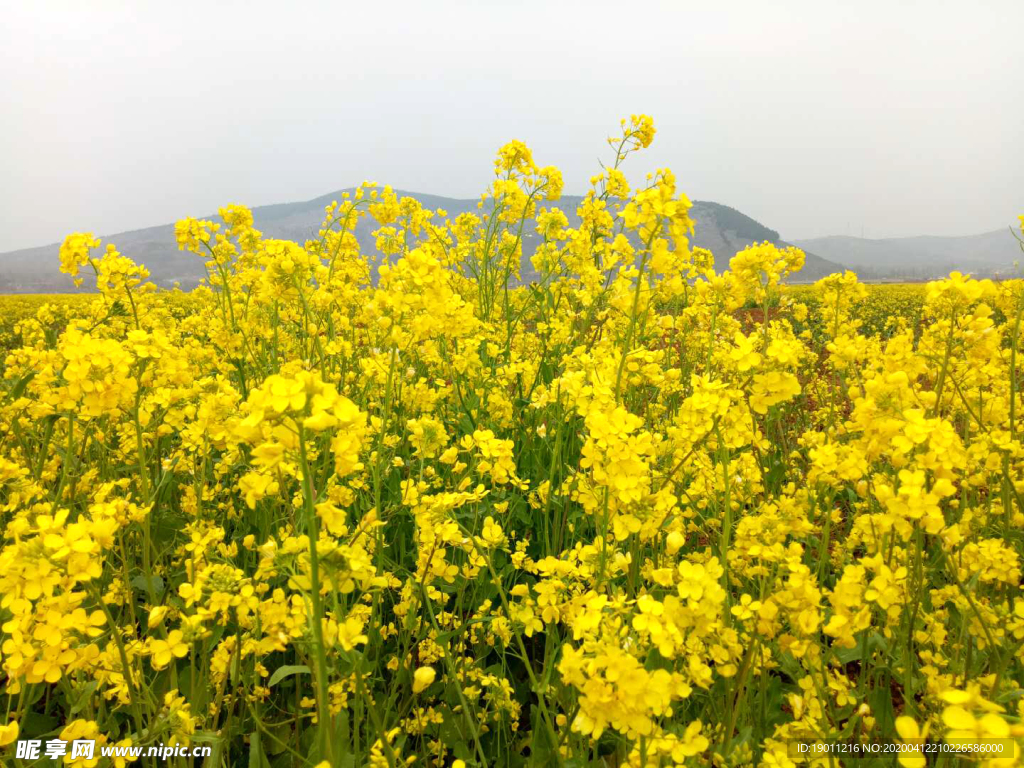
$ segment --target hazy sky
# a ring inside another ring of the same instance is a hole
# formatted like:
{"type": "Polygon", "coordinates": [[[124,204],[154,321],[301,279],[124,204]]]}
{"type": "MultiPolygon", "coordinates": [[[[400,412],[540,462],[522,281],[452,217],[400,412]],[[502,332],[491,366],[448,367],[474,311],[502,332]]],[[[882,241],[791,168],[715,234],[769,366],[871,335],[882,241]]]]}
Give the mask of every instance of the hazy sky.
{"type": "Polygon", "coordinates": [[[659,130],[652,149],[630,161],[632,176],[668,165],[689,197],[728,203],[792,239],[829,234],[884,236],[976,233],[1008,225],[1024,210],[1024,2],[726,2],[415,2],[48,2],[4,3],[0,40],[0,251],[53,242],[72,231],[116,232],[209,213],[228,201],[256,205],[307,199],[370,179],[408,190],[475,198],[491,179],[493,151],[512,137],[528,142],[538,162],[562,168],[567,192],[580,193],[609,151],[603,141],[630,112],[651,113],[659,130]]]}

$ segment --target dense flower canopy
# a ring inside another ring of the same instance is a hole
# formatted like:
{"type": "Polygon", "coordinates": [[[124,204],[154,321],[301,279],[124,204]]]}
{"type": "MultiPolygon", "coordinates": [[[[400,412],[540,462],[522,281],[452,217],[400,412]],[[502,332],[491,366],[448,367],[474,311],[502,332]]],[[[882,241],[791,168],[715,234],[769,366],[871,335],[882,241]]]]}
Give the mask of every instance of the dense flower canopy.
{"type": "MultiPolygon", "coordinates": [[[[1024,472],[1020,342],[1024,281],[994,283],[955,273],[922,289],[890,292],[875,306],[853,273],[832,275],[810,288],[786,287],[805,259],[800,250],[755,242],[716,274],[711,253],[691,245],[690,203],[664,168],[633,190],[620,166],[655,138],[652,119],[634,115],[610,141],[614,155],[570,217],[556,207],[564,181],[519,141],[502,147],[478,213],[451,217],[369,183],[327,207],[321,231],[304,244],[264,238],[243,206],[221,208],[219,222],[184,218],[174,229],[183,257],[206,260],[208,284],[187,295],[154,290],[144,269],[88,233],[71,235],[61,249],[61,269],[77,280],[92,269],[100,296],[44,305],[6,335],[0,402],[0,682],[8,716],[0,725],[0,748],[18,738],[97,738],[102,744],[211,744],[214,765],[718,765],[802,765],[795,742],[856,740],[910,745],[969,736],[1005,739],[1007,751],[991,765],[1017,765],[1024,736],[1024,600],[1021,596],[1024,472]],[[375,252],[363,253],[354,232],[363,219],[374,222],[375,252]],[[528,235],[536,282],[519,280],[528,235]]],[[[924,766],[923,754],[906,750],[903,765],[924,766]]]]}

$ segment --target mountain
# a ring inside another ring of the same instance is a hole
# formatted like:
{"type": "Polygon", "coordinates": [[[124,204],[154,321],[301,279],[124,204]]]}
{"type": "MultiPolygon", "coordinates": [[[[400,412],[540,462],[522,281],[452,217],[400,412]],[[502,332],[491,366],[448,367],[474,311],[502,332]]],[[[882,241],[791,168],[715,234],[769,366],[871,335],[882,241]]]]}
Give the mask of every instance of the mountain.
{"type": "Polygon", "coordinates": [[[833,236],[793,241],[800,248],[812,250],[826,258],[846,264],[866,278],[915,278],[929,279],[941,277],[954,270],[990,277],[1007,277],[1014,273],[1014,262],[1024,259],[1024,255],[1014,237],[1005,228],[971,236],[949,237],[926,236],[876,239],[841,236],[833,236]]]}
{"type": "MultiPolygon", "coordinates": [[[[177,281],[183,289],[191,289],[206,275],[203,258],[176,249],[172,223],[104,236],[103,244],[114,243],[119,251],[149,269],[152,281],[161,287],[170,287],[177,281]]],[[[767,240],[780,245],[786,245],[776,232],[730,207],[713,202],[695,201],[690,213],[696,224],[693,244],[711,250],[715,255],[717,269],[724,269],[734,254],[756,241],[767,240]]],[[[69,277],[59,273],[59,243],[0,254],[0,293],[69,292],[75,290],[69,277]]],[[[254,225],[268,238],[288,239],[303,242],[316,236],[326,205],[340,199],[344,189],[306,201],[253,207],[254,225]]],[[[476,199],[456,199],[396,190],[396,194],[416,197],[427,209],[443,209],[451,219],[463,212],[478,212],[476,199]]],[[[805,268],[795,276],[794,282],[809,282],[836,271],[842,271],[843,267],[807,252],[805,268]]],[[[373,251],[375,222],[367,218],[361,222],[356,234],[364,250],[373,251]]],[[[529,281],[533,276],[528,259],[539,241],[537,234],[529,232],[524,235],[523,278],[529,281]]],[[[567,215],[571,227],[579,224],[575,211],[582,198],[575,196],[564,196],[557,204],[567,215]]],[[[87,274],[82,291],[88,290],[90,280],[87,274]]],[[[200,218],[219,220],[215,213],[200,218]]]]}
{"type": "MultiPolygon", "coordinates": [[[[721,271],[728,267],[728,261],[738,252],[755,242],[769,241],[781,247],[792,245],[781,239],[778,233],[731,207],[717,203],[705,201],[696,201],[690,213],[695,222],[693,244],[711,250],[715,257],[716,270],[721,271]]],[[[805,263],[801,271],[789,280],[794,283],[812,282],[833,273],[844,271],[844,267],[839,263],[823,258],[811,249],[802,248],[805,253],[805,263]]]]}

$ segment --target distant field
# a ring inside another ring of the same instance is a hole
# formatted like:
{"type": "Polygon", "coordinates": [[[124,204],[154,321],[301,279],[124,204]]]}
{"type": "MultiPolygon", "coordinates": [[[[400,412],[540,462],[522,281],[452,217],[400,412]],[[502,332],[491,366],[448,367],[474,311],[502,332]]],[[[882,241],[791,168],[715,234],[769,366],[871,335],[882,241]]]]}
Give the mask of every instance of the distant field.
{"type": "MultiPolygon", "coordinates": [[[[0,294],[0,351],[9,350],[22,343],[21,323],[26,320],[39,321],[31,324],[34,333],[44,329],[59,330],[65,326],[68,318],[77,314],[89,314],[89,308],[100,298],[99,294],[0,294]],[[46,307],[41,317],[36,315],[46,307]]],[[[862,324],[861,331],[868,336],[888,335],[904,322],[913,326],[920,321],[926,287],[925,283],[867,284],[868,297],[857,304],[856,315],[862,324]]],[[[820,304],[820,290],[814,285],[795,285],[785,289],[790,295],[814,309],[820,304]]],[[[196,301],[190,294],[176,291],[162,291],[157,293],[167,305],[181,312],[196,301]]]]}
{"type": "Polygon", "coordinates": [[[0,350],[8,350],[22,343],[22,323],[27,320],[40,320],[39,328],[47,327],[56,330],[66,325],[67,318],[77,309],[83,309],[100,295],[64,294],[14,294],[12,295],[0,295],[0,350]],[[40,317],[36,318],[44,307],[48,308],[40,317]]]}
{"type": "MultiPolygon", "coordinates": [[[[867,296],[854,305],[853,314],[861,324],[860,331],[869,336],[885,336],[890,334],[906,322],[911,328],[919,324],[926,295],[926,283],[908,283],[896,284],[866,284],[867,296]]],[[[806,304],[813,309],[820,305],[821,292],[815,285],[792,286],[787,289],[793,297],[806,304]]]]}
{"type": "MultiPolygon", "coordinates": [[[[67,325],[68,320],[73,317],[94,317],[97,322],[108,310],[108,305],[99,294],[0,294],[0,354],[26,343],[30,337],[46,333],[59,334],[67,325]]],[[[158,291],[159,303],[167,307],[167,311],[179,317],[198,301],[194,295],[177,291],[158,291]]],[[[0,371],[4,361],[0,358],[0,371]]]]}

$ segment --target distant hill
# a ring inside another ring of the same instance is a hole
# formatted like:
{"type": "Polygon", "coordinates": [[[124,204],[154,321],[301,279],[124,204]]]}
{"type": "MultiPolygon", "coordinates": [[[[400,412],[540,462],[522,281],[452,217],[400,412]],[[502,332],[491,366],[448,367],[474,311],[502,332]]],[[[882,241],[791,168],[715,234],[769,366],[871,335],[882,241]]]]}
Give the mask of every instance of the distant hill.
{"type": "Polygon", "coordinates": [[[929,279],[941,277],[953,270],[972,273],[978,276],[1003,277],[1013,274],[1015,261],[1024,261],[1024,257],[1015,239],[1006,228],[971,236],[951,237],[924,236],[900,238],[872,239],[843,236],[833,236],[793,241],[799,247],[813,251],[829,259],[848,265],[865,278],[916,278],[929,279]]]}
{"type": "MultiPolygon", "coordinates": [[[[183,289],[191,289],[206,275],[201,257],[177,250],[171,223],[158,226],[102,236],[103,242],[116,244],[118,250],[149,269],[152,282],[169,288],[177,281],[183,289]]],[[[718,271],[726,268],[733,255],[755,241],[767,240],[784,246],[777,233],[731,207],[712,202],[696,201],[690,211],[696,225],[692,244],[712,250],[718,271]]],[[[69,277],[58,272],[59,243],[0,254],[0,292],[67,292],[75,290],[69,277]]],[[[253,207],[254,225],[267,237],[303,242],[316,236],[326,204],[341,199],[344,189],[306,201],[253,207]]],[[[429,209],[444,209],[452,219],[462,212],[478,212],[476,199],[457,199],[395,190],[400,195],[413,196],[429,209]]],[[[794,279],[794,283],[811,281],[844,268],[808,252],[804,269],[794,279]]],[[[540,238],[531,232],[524,236],[523,278],[529,281],[533,275],[528,260],[540,238]]],[[[356,234],[364,250],[373,251],[375,222],[364,219],[356,234]]],[[[575,196],[564,196],[557,204],[568,216],[571,227],[579,223],[575,211],[582,198],[575,196]]],[[[201,217],[219,221],[214,213],[201,217]]],[[[89,289],[90,281],[87,277],[83,290],[89,289]]]]}
{"type": "MultiPolygon", "coordinates": [[[[728,261],[739,251],[756,242],[768,241],[783,247],[791,244],[781,240],[778,232],[769,228],[731,207],[717,203],[705,201],[696,201],[690,215],[695,221],[694,244],[711,250],[715,257],[716,271],[722,271],[728,267],[728,261]]],[[[804,248],[805,262],[803,269],[792,278],[791,282],[811,282],[833,273],[843,271],[844,267],[834,261],[823,258],[811,249],[804,248]]]]}

